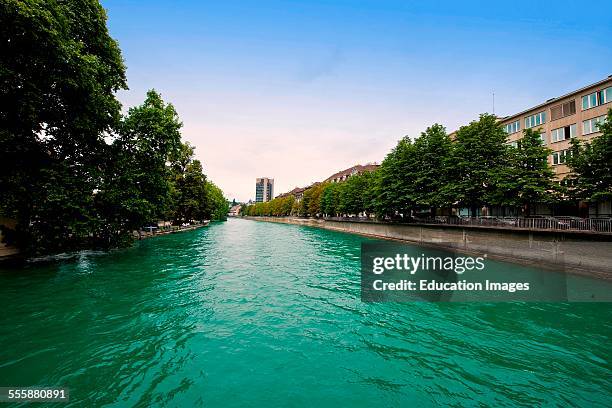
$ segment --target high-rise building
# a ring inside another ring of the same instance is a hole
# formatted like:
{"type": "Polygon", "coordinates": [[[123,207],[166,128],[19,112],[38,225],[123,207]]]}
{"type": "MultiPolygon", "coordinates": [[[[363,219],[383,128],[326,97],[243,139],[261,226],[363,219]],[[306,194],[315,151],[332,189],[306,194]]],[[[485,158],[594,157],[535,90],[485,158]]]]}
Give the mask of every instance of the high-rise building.
{"type": "Polygon", "coordinates": [[[575,137],[587,141],[601,134],[597,125],[604,120],[608,109],[612,108],[612,75],[600,81],[556,98],[550,99],[543,103],[518,113],[500,119],[501,124],[509,135],[508,140],[510,144],[516,146],[522,137],[524,129],[531,128],[539,130],[542,143],[552,150],[549,160],[555,171],[558,181],[562,180],[569,174],[569,169],[565,164],[570,146],[570,139],[575,137]]]}
{"type": "Polygon", "coordinates": [[[261,178],[256,178],[256,202],[264,202],[271,201],[274,197],[273,195],[274,179],[265,177],[261,178]]]}

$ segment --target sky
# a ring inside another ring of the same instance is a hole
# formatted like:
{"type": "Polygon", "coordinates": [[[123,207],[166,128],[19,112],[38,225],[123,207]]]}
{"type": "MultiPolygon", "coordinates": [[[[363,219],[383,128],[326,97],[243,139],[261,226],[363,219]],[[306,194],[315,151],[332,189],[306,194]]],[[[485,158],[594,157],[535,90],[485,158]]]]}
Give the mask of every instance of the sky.
{"type": "Polygon", "coordinates": [[[211,1],[103,0],[111,36],[119,42],[127,68],[129,90],[117,93],[125,109],[143,103],[147,89],[154,89],[175,106],[183,123],[183,139],[192,143],[209,179],[219,186],[229,200],[246,201],[254,198],[256,177],[275,178],[275,195],[325,178],[352,165],[381,161],[403,136],[416,137],[434,122],[444,125],[449,132],[489,111],[504,117],[612,75],[612,27],[604,16],[612,15],[612,1],[521,1],[503,2],[348,0],[268,1],[211,1]]]}

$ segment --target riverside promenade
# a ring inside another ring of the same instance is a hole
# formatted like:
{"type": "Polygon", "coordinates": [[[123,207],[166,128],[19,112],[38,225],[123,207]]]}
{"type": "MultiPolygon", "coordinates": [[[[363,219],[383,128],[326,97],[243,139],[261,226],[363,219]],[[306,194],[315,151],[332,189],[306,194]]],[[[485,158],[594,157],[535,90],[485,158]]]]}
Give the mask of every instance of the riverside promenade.
{"type": "Polygon", "coordinates": [[[204,222],[193,224],[186,226],[170,226],[156,229],[148,231],[144,230],[134,231],[133,234],[134,238],[140,240],[153,237],[162,235],[166,235],[180,232],[189,231],[204,227],[209,225],[210,221],[204,221],[204,222]]]}

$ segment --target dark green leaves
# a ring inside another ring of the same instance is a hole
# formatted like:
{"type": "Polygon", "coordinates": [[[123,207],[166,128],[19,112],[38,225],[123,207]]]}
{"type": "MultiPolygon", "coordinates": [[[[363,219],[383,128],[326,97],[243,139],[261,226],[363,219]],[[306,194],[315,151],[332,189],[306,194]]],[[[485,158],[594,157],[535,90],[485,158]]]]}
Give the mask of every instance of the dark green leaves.
{"type": "Polygon", "coordinates": [[[122,118],[115,91],[126,88],[125,69],[118,44],[108,35],[105,11],[97,0],[5,0],[0,3],[0,156],[0,215],[17,221],[17,232],[8,235],[27,253],[46,253],[93,247],[112,247],[126,243],[133,230],[171,216],[176,220],[197,220],[214,216],[220,219],[227,205],[219,189],[206,181],[201,164],[192,158],[194,149],[181,144],[180,122],[173,105],[164,102],[157,92],[149,91],[143,104],[133,108],[122,118]]]}
{"type": "Polygon", "coordinates": [[[612,109],[610,109],[604,122],[599,125],[599,129],[603,134],[593,139],[590,143],[584,142],[574,139],[572,141],[571,154],[566,162],[574,174],[570,177],[570,195],[577,200],[583,200],[592,202],[612,200],[612,109]]]}

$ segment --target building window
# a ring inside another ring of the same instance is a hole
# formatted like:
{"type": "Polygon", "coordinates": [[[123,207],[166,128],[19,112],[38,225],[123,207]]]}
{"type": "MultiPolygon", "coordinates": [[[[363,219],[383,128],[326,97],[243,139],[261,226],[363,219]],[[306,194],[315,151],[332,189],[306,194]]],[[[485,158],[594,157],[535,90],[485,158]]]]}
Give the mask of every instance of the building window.
{"type": "Polygon", "coordinates": [[[547,133],[543,132],[541,133],[540,134],[541,144],[544,145],[548,144],[547,143],[546,138],[546,134],[547,133]]]}
{"type": "Polygon", "coordinates": [[[571,155],[571,151],[569,150],[564,150],[560,153],[562,153],[560,157],[561,163],[565,163],[567,158],[569,158],[571,155]]]}
{"type": "Polygon", "coordinates": [[[576,136],[576,124],[571,124],[571,125],[556,129],[552,130],[551,135],[551,143],[553,143],[565,140],[572,138],[576,136]]]}
{"type": "Polygon", "coordinates": [[[552,154],[552,158],[553,164],[554,165],[564,164],[571,153],[570,150],[560,150],[562,151],[555,152],[552,154]]]}
{"type": "Polygon", "coordinates": [[[504,131],[505,129],[506,133],[511,134],[518,132],[520,129],[520,121],[518,120],[516,121],[511,123],[504,126],[504,131]]]}
{"type": "Polygon", "coordinates": [[[576,113],[576,104],[575,100],[573,100],[568,102],[551,107],[551,120],[556,120],[568,116],[572,115],[576,113]]]}
{"type": "Polygon", "coordinates": [[[529,116],[525,118],[525,127],[526,129],[541,125],[542,124],[546,122],[546,113],[544,112],[540,112],[536,114],[529,116]]]}
{"type": "Polygon", "coordinates": [[[605,121],[606,116],[604,115],[598,117],[583,121],[583,135],[594,133],[599,131],[599,124],[600,124],[605,121]]]}
{"type": "Polygon", "coordinates": [[[585,110],[604,104],[608,103],[612,101],[612,87],[609,87],[602,90],[594,92],[588,95],[582,97],[582,109],[585,110]]]}
{"type": "MultiPolygon", "coordinates": [[[[521,142],[520,140],[517,140],[513,141],[508,141],[507,144],[508,145],[515,148],[518,148],[521,142]]],[[[546,132],[543,132],[539,134],[540,141],[542,145],[546,145],[547,141],[546,140],[546,132]]]]}
{"type": "Polygon", "coordinates": [[[585,110],[589,109],[598,105],[597,102],[597,92],[590,94],[582,97],[582,109],[585,110]]]}

